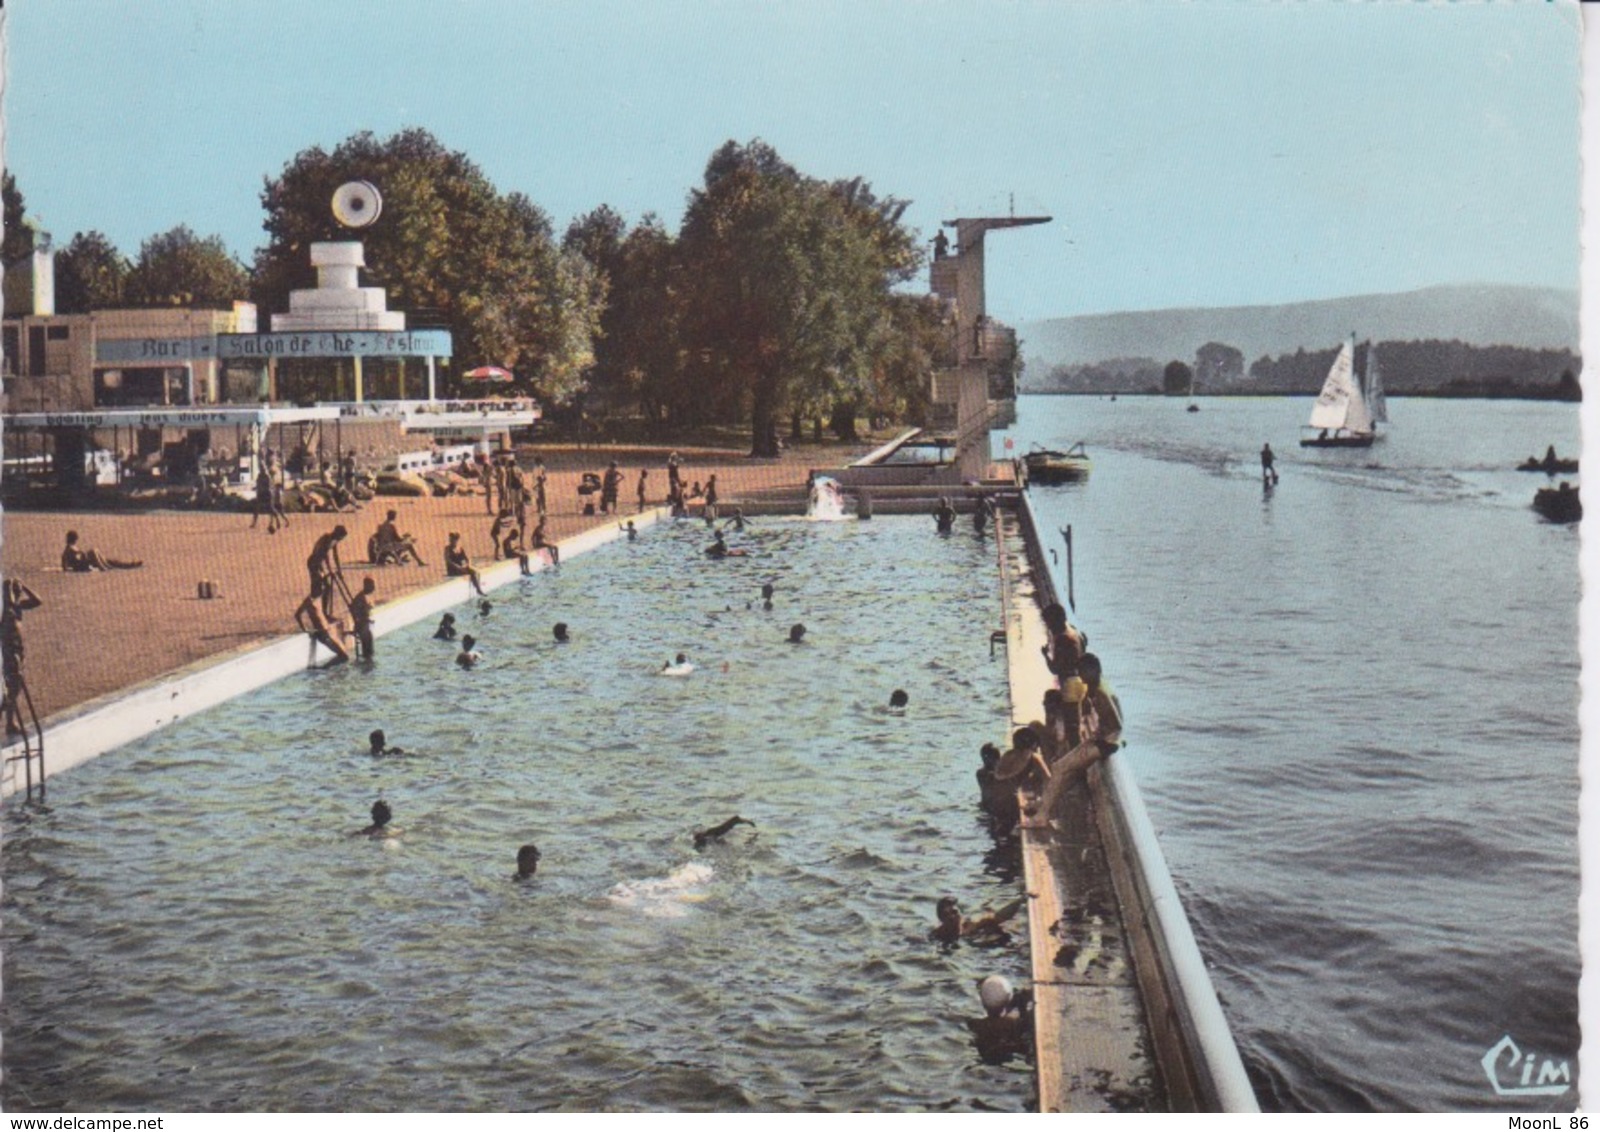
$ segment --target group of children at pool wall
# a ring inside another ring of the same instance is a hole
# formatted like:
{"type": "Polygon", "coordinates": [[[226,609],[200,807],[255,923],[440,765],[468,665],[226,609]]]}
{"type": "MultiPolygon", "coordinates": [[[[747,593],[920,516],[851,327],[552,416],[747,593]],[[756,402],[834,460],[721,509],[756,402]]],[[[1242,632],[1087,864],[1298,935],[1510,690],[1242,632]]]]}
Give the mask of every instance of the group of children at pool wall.
{"type": "MultiPolygon", "coordinates": [[[[1014,731],[1009,749],[1002,753],[993,743],[985,743],[980,750],[982,764],[977,772],[981,806],[1005,828],[1048,830],[1052,816],[1067,787],[1095,763],[1121,748],[1122,716],[1119,701],[1103,679],[1101,663],[1087,648],[1087,636],[1071,626],[1064,608],[1053,602],[1041,611],[1050,639],[1040,652],[1056,683],[1042,696],[1043,717],[1014,731]]],[[[982,1051],[1004,1053],[1025,1050],[1032,1028],[1032,991],[1013,991],[1003,976],[991,975],[979,982],[986,1017],[969,1024],[982,1051]]],[[[939,923],[930,935],[944,944],[1003,933],[1005,924],[1027,904],[1026,894],[992,911],[967,919],[953,896],[942,897],[935,908],[939,923]]]]}

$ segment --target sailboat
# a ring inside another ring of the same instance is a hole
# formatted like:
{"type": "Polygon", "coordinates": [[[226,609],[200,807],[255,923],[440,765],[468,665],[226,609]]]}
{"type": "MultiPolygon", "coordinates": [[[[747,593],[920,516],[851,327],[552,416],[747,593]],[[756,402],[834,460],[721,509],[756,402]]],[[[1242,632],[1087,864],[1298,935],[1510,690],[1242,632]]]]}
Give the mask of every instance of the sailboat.
{"type": "Polygon", "coordinates": [[[1299,444],[1303,447],[1369,447],[1377,437],[1375,423],[1387,420],[1386,403],[1377,366],[1375,348],[1368,347],[1368,372],[1363,380],[1357,376],[1355,368],[1355,339],[1353,334],[1341,347],[1314,405],[1308,425],[1303,428],[1299,444]]]}

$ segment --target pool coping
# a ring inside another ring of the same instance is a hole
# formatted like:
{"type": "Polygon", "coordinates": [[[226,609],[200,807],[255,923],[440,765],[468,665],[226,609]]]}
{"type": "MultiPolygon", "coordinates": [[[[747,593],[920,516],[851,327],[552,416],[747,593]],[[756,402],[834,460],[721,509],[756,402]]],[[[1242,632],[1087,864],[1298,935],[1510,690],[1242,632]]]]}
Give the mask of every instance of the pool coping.
{"type": "MultiPolygon", "coordinates": [[[[298,672],[335,662],[335,654],[305,633],[293,633],[198,662],[145,683],[65,710],[43,722],[44,773],[49,779],[165,727],[298,672]]],[[[378,638],[477,598],[468,578],[455,577],[380,605],[374,611],[373,634],[378,638]]],[[[582,555],[626,536],[621,522],[597,526],[556,543],[563,560],[582,555]]],[[[23,743],[15,742],[0,749],[0,800],[24,788],[23,743]]],[[[484,591],[500,590],[522,576],[517,560],[504,560],[479,568],[484,591]]],[[[640,530],[660,523],[669,514],[663,507],[627,517],[640,530]]],[[[530,569],[536,573],[553,567],[538,556],[530,556],[530,569]]]]}

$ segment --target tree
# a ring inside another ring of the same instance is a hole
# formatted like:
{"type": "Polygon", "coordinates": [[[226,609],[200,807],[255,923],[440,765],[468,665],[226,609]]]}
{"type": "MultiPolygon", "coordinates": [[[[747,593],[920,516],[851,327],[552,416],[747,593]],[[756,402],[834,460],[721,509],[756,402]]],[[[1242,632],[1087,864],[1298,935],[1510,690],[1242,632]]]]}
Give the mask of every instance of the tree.
{"type": "Polygon", "coordinates": [[[64,249],[57,253],[54,271],[58,313],[84,313],[123,306],[129,265],[108,238],[98,231],[76,234],[64,249]]]}
{"type": "Polygon", "coordinates": [[[1186,394],[1189,390],[1193,377],[1193,372],[1188,365],[1180,361],[1175,360],[1168,363],[1163,372],[1162,387],[1164,394],[1173,396],[1186,394]]]}
{"type": "Polygon", "coordinates": [[[8,170],[0,178],[0,202],[3,206],[3,235],[0,239],[0,261],[11,264],[31,254],[34,249],[34,231],[25,218],[25,201],[17,186],[14,175],[8,170]]]}
{"type": "Polygon", "coordinates": [[[218,236],[200,238],[184,224],[143,241],[137,260],[126,276],[124,291],[126,303],[136,307],[226,308],[248,292],[249,280],[244,268],[234,259],[218,236]]]}
{"type": "Polygon", "coordinates": [[[410,129],[381,141],[368,131],[351,136],[329,153],[317,146],[298,153],[277,178],[266,180],[262,194],[268,243],[255,254],[255,297],[265,310],[284,310],[290,289],[314,285],[308,249],[313,241],[361,239],[365,246],[368,284],[384,286],[394,308],[438,310],[452,330],[457,372],[486,362],[514,369],[550,401],[568,400],[578,392],[590,362],[599,309],[595,272],[580,255],[557,248],[546,213],[521,193],[501,194],[465,154],[448,150],[426,130],[410,129]],[[336,187],[354,178],[373,182],[384,195],[382,215],[371,227],[352,232],[337,225],[328,206],[336,187]]]}
{"type": "Polygon", "coordinates": [[[753,456],[777,454],[776,422],[786,409],[828,405],[858,395],[871,368],[873,334],[894,283],[910,277],[920,259],[915,239],[898,223],[906,205],[892,199],[878,201],[861,180],[828,184],[802,175],[758,139],[745,147],[728,141],[708,161],[703,187],[692,192],[680,236],[684,275],[694,283],[686,302],[685,330],[690,381],[698,386],[699,408],[713,411],[732,394],[749,404],[753,456]]]}
{"type": "Polygon", "coordinates": [[[1197,350],[1194,365],[1196,384],[1207,389],[1217,389],[1236,382],[1242,378],[1244,373],[1244,360],[1242,352],[1234,347],[1216,342],[1208,342],[1197,350]]]}

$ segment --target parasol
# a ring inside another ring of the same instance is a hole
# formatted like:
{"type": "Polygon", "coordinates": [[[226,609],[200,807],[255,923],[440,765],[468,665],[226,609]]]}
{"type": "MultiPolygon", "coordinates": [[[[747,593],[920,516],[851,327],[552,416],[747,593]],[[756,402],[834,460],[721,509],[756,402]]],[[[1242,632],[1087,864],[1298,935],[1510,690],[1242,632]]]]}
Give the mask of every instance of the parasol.
{"type": "Polygon", "coordinates": [[[512,372],[499,366],[485,365],[468,371],[461,376],[467,380],[506,383],[514,381],[514,376],[512,372]]]}

